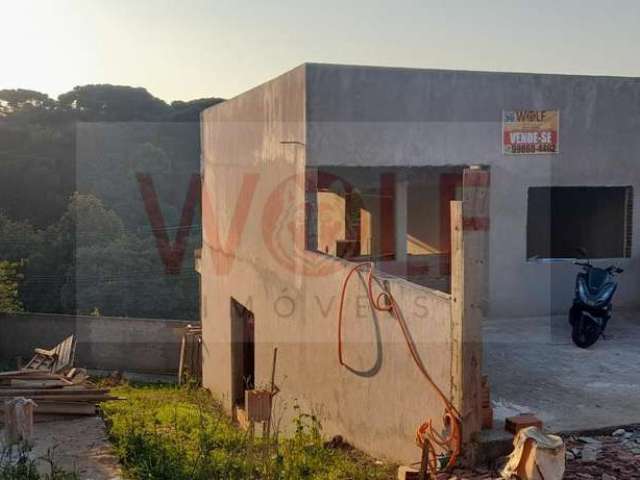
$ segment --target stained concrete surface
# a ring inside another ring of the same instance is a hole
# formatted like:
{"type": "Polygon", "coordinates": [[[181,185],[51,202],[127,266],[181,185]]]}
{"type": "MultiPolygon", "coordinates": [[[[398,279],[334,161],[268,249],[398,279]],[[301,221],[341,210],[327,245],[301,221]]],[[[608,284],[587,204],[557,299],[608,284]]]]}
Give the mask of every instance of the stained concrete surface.
{"type": "Polygon", "coordinates": [[[119,480],[123,478],[121,468],[112,446],[108,440],[105,424],[99,416],[80,418],[71,418],[64,420],[38,423],[34,424],[33,448],[29,456],[35,460],[39,471],[43,475],[51,474],[51,466],[47,459],[53,459],[56,467],[67,472],[76,472],[81,480],[119,480]]]}
{"type": "Polygon", "coordinates": [[[574,346],[570,337],[570,329],[566,317],[552,317],[493,319],[487,322],[484,328],[484,370],[490,377],[492,401],[496,421],[501,422],[508,416],[524,412],[533,412],[541,418],[547,428],[553,431],[579,431],[640,423],[640,370],[638,366],[640,359],[640,313],[615,313],[607,330],[607,339],[598,341],[592,348],[584,350],[574,346]]]}

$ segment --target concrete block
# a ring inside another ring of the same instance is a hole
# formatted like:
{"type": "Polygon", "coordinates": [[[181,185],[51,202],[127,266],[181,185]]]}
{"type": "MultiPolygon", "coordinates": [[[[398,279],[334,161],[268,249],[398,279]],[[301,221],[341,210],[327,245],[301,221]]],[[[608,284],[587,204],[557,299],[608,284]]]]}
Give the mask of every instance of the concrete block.
{"type": "Polygon", "coordinates": [[[397,480],[416,480],[418,477],[419,471],[411,467],[405,466],[399,466],[398,471],[397,480]]]}

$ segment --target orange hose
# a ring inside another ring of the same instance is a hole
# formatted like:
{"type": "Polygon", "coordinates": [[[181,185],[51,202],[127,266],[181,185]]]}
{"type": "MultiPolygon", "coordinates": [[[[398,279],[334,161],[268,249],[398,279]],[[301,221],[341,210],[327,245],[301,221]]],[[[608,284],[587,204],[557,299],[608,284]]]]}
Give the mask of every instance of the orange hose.
{"type": "Polygon", "coordinates": [[[412,358],[418,369],[435,390],[445,405],[445,411],[443,415],[443,423],[450,431],[448,435],[444,437],[434,430],[431,419],[418,426],[416,434],[416,441],[421,448],[425,448],[425,441],[431,445],[429,462],[432,473],[437,471],[437,459],[433,444],[437,445],[442,449],[448,448],[450,455],[446,470],[455,464],[461,449],[461,416],[452,403],[431,377],[420,360],[419,354],[406,325],[402,319],[399,308],[390,292],[384,290],[374,298],[373,292],[374,266],[372,262],[358,264],[349,270],[342,283],[338,312],[338,355],[340,365],[346,366],[343,357],[342,324],[345,297],[349,280],[355,272],[365,267],[369,267],[367,278],[367,290],[370,303],[375,310],[389,312],[395,318],[402,331],[406,343],[412,358]]]}

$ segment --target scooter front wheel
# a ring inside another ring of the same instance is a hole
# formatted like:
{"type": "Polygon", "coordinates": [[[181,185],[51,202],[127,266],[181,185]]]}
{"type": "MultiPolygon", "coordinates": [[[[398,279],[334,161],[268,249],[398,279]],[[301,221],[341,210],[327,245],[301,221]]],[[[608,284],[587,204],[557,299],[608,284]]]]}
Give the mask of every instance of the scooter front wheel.
{"type": "Polygon", "coordinates": [[[572,339],[575,345],[581,348],[588,348],[597,342],[602,333],[602,328],[593,318],[583,314],[573,322],[572,339]]]}

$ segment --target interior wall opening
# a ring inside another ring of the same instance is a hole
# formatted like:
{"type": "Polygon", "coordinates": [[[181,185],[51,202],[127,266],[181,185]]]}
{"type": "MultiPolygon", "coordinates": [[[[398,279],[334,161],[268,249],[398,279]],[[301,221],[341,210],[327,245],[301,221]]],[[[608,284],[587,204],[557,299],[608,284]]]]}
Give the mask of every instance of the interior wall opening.
{"type": "Polygon", "coordinates": [[[373,261],[380,270],[428,287],[450,292],[450,201],[462,199],[462,184],[463,166],[456,167],[406,167],[398,168],[366,167],[308,167],[307,172],[307,200],[306,237],[308,249],[354,261],[373,261]]]}

